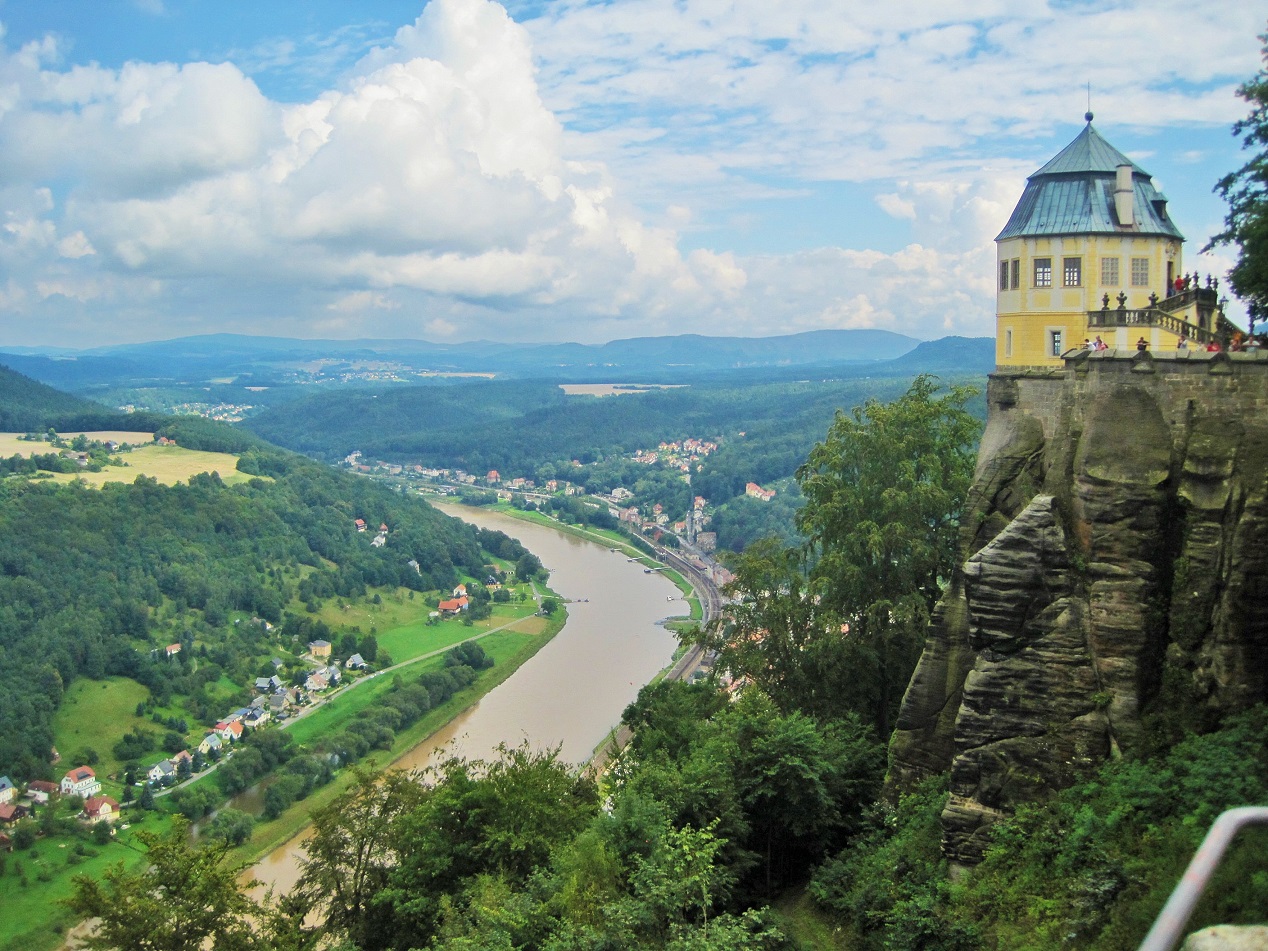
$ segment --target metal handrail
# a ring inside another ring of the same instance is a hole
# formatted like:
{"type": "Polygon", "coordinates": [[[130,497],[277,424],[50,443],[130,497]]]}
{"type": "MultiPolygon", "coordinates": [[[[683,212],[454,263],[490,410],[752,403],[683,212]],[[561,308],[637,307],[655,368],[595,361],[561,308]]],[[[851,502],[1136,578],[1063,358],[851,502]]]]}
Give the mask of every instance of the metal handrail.
{"type": "Polygon", "coordinates": [[[1171,951],[1182,936],[1187,922],[1232,840],[1245,827],[1251,825],[1268,825],[1268,807],[1241,807],[1224,811],[1214,822],[1183,875],[1140,946],[1138,951],[1171,951]]]}

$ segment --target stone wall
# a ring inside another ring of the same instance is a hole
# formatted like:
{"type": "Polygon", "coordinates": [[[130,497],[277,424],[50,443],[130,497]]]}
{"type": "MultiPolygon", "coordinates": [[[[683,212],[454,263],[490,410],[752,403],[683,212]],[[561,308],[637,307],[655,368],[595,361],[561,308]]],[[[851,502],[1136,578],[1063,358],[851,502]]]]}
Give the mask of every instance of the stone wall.
{"type": "Polygon", "coordinates": [[[889,787],[894,793],[934,773],[951,772],[951,799],[943,815],[944,849],[957,864],[980,861],[991,823],[1015,807],[1083,778],[1109,757],[1166,740],[1168,731],[1212,726],[1225,712],[1268,699],[1268,536],[1268,354],[1146,353],[1080,352],[1058,370],[996,372],[988,384],[989,415],[961,533],[964,561],[935,613],[923,655],[906,694],[890,749],[889,787]]]}

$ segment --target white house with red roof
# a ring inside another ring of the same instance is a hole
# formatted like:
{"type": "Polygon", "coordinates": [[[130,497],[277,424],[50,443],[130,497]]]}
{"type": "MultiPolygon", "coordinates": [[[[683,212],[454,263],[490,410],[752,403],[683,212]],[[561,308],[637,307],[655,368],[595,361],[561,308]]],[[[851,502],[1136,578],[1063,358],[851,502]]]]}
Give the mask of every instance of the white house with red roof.
{"type": "Polygon", "coordinates": [[[63,795],[72,795],[87,798],[100,793],[102,787],[91,767],[85,765],[74,768],[64,776],[61,782],[61,790],[63,795]]]}

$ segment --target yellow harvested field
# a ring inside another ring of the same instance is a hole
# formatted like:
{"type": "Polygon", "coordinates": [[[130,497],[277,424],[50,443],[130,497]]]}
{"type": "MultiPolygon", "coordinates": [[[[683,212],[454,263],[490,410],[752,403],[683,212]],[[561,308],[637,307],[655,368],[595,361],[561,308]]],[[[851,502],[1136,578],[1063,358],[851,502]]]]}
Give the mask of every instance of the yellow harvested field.
{"type": "Polygon", "coordinates": [[[151,443],[155,435],[151,432],[123,431],[91,431],[82,433],[72,432],[59,434],[65,439],[71,439],[78,435],[85,435],[88,439],[101,442],[114,441],[120,443],[126,443],[135,446],[151,443]]]}
{"type": "MultiPolygon", "coordinates": [[[[192,450],[174,446],[160,446],[152,443],[152,434],[133,432],[86,433],[89,438],[101,441],[114,440],[121,443],[126,442],[140,447],[119,456],[127,464],[123,467],[109,466],[99,472],[59,473],[51,475],[53,480],[63,483],[81,479],[90,486],[99,487],[108,482],[133,482],[139,475],[154,478],[165,486],[187,481],[193,475],[215,471],[226,484],[244,483],[255,477],[236,471],[238,456],[232,454],[192,450]]],[[[31,442],[18,439],[19,433],[0,434],[0,457],[8,458],[16,453],[25,456],[53,451],[47,442],[31,442]]],[[[59,434],[68,439],[78,434],[59,434]]]]}
{"type": "MultiPolygon", "coordinates": [[[[0,457],[9,458],[15,454],[28,457],[36,453],[44,454],[51,451],[48,443],[44,441],[34,442],[23,440],[20,433],[0,433],[0,457]]],[[[119,443],[127,443],[134,446],[149,445],[153,440],[153,432],[102,431],[82,433],[92,440],[103,442],[113,440],[119,443]]],[[[68,441],[81,433],[62,433],[61,436],[68,441]]]]}

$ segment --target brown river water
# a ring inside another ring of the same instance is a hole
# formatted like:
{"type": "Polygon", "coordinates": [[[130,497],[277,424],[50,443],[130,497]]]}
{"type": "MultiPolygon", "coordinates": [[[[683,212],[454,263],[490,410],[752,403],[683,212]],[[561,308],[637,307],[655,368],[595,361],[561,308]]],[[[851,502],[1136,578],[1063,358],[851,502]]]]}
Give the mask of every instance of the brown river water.
{"type": "MultiPolygon", "coordinates": [[[[489,758],[501,742],[514,746],[526,740],[536,748],[559,746],[563,759],[579,764],[587,760],[643,686],[671,661],[676,640],[659,622],[687,612],[675,586],[659,573],[644,573],[644,566],[600,544],[483,509],[440,505],[441,510],[484,528],[500,530],[518,539],[550,569],[550,587],[568,603],[568,619],[562,631],[509,678],[471,708],[408,753],[394,765],[405,768],[423,768],[430,764],[437,750],[452,744],[453,751],[467,758],[489,758]]],[[[282,894],[296,883],[306,835],[302,834],[262,858],[250,873],[282,894]]]]}

